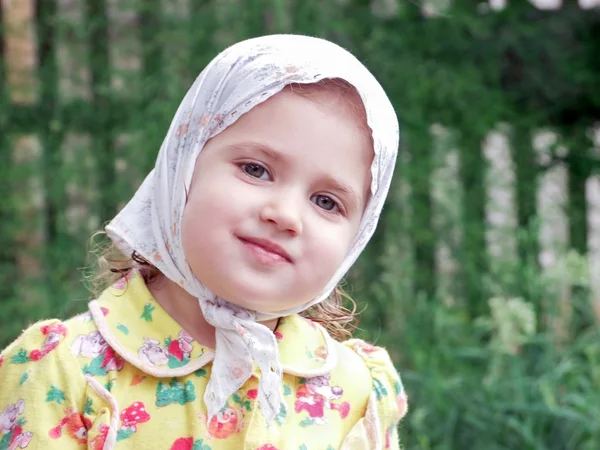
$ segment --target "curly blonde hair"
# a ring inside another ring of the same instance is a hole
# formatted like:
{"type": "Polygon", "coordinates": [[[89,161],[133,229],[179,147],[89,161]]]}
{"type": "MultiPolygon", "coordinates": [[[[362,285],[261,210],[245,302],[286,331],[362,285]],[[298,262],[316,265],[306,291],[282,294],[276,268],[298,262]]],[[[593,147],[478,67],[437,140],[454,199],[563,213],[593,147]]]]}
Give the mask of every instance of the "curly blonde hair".
{"type": "MultiPolygon", "coordinates": [[[[95,239],[100,236],[105,237],[106,233],[102,231],[98,231],[91,237],[92,247],[91,253],[93,260],[89,268],[90,273],[87,278],[92,294],[96,299],[104,291],[118,280],[127,275],[134,269],[139,270],[146,284],[150,284],[155,281],[160,274],[159,270],[134,250],[129,256],[123,254],[115,244],[104,238],[102,242],[94,243],[95,239]]],[[[358,327],[357,308],[355,301],[338,285],[327,299],[300,313],[300,315],[324,326],[333,338],[339,341],[343,341],[352,337],[352,332],[358,327]]]]}

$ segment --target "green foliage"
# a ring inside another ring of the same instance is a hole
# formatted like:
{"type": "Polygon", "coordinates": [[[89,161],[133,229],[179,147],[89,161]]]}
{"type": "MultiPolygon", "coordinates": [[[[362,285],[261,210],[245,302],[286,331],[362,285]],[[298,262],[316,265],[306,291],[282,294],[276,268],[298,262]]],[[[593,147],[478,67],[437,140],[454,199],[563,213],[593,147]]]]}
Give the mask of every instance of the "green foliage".
{"type": "Polygon", "coordinates": [[[204,440],[202,439],[198,439],[200,440],[195,440],[193,444],[192,450],[211,450],[211,448],[208,444],[204,444],[204,440]]]}
{"type": "Polygon", "coordinates": [[[144,310],[140,317],[141,318],[145,320],[147,322],[152,322],[152,312],[153,312],[155,308],[151,303],[147,303],[144,307],[144,310]]]}
{"type": "MultiPolygon", "coordinates": [[[[54,0],[43,0],[37,37],[40,50],[39,104],[11,104],[4,61],[0,61],[0,161],[0,191],[0,348],[10,343],[28,323],[46,317],[64,318],[85,310],[88,296],[77,269],[85,265],[87,240],[132,194],[150,169],[178,103],[197,74],[222,48],[241,39],[279,31],[324,36],[352,50],[380,80],[395,106],[401,125],[401,152],[392,189],[376,235],[348,277],[362,310],[363,337],[388,347],[401,372],[411,408],[399,431],[405,450],[503,449],[590,450],[600,448],[600,332],[591,309],[589,275],[584,264],[587,251],[585,184],[600,166],[586,133],[600,117],[600,12],[579,10],[572,1],[556,12],[537,11],[528,1],[512,2],[501,13],[481,12],[476,3],[457,0],[440,18],[425,20],[419,15],[420,2],[398,0],[397,12],[373,15],[371,5],[389,2],[358,0],[257,0],[226,2],[190,0],[188,10],[177,9],[179,2],[124,0],[109,17],[102,1],[88,0],[82,19],[53,13],[54,0]],[[486,248],[485,179],[487,164],[481,153],[482,140],[502,123],[506,126],[516,173],[517,255],[508,261],[495,260],[486,248]],[[558,164],[566,165],[569,177],[569,235],[574,251],[561,254],[553,272],[542,272],[537,262],[540,217],[536,209],[536,193],[539,177],[558,164]],[[559,137],[546,162],[539,165],[530,140],[539,128],[554,130],[559,137]],[[443,242],[457,267],[447,281],[435,269],[438,243],[443,242]],[[459,160],[455,184],[440,164],[455,153],[459,160]],[[572,315],[564,318],[559,293],[569,287],[572,315]],[[40,149],[27,150],[22,138],[33,133],[40,139],[40,149]],[[58,46],[71,62],[58,64],[58,46]],[[117,38],[109,42],[108,20],[117,38]],[[570,149],[566,156],[558,151],[562,145],[570,149]],[[566,323],[557,334],[557,319],[566,323]],[[132,14],[142,19],[131,25],[132,14]],[[66,93],[60,82],[73,88],[66,93]]],[[[157,390],[158,406],[194,400],[196,394],[187,386],[170,383],[157,390]]],[[[9,363],[24,364],[31,360],[23,348],[9,363]]],[[[153,306],[148,303],[139,318],[151,322],[153,306]]],[[[50,401],[62,402],[61,392],[49,391],[50,401]]],[[[117,439],[127,438],[134,430],[121,429],[117,439]]],[[[276,419],[280,423],[286,414],[284,406],[276,419]]]]}
{"type": "Polygon", "coordinates": [[[105,354],[100,354],[92,360],[89,364],[85,364],[82,370],[83,374],[87,375],[104,376],[108,373],[106,367],[102,367],[105,354]]]}
{"type": "Polygon", "coordinates": [[[84,408],[84,414],[89,415],[95,414],[95,410],[93,409],[92,404],[93,404],[91,398],[88,397],[84,408]]]}
{"type": "Polygon", "coordinates": [[[30,361],[30,358],[27,354],[27,353],[25,349],[19,349],[19,350],[16,355],[13,355],[11,359],[11,363],[16,364],[22,364],[26,363],[30,361]]]}
{"type": "Polygon", "coordinates": [[[169,382],[168,386],[161,381],[158,384],[156,392],[156,405],[160,407],[166,406],[174,403],[178,403],[182,405],[188,402],[194,401],[196,398],[194,385],[189,381],[185,382],[185,384],[175,379],[174,379],[169,382]]]}
{"type": "Polygon", "coordinates": [[[59,404],[62,404],[65,400],[65,396],[64,392],[52,385],[50,389],[47,393],[45,401],[48,402],[55,402],[59,404]]]}

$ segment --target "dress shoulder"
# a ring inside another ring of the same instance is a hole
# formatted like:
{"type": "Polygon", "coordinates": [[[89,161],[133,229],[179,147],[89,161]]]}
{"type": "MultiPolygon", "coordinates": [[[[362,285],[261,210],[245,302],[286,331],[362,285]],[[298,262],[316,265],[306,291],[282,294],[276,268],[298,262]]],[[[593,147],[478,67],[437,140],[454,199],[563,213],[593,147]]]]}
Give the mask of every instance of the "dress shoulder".
{"type": "Polygon", "coordinates": [[[53,440],[55,433],[60,434],[62,429],[60,425],[69,411],[83,411],[86,400],[86,382],[79,365],[71,352],[67,340],[70,331],[66,323],[56,319],[52,319],[39,322],[29,327],[0,354],[0,433],[0,448],[26,448],[31,443],[32,448],[72,448],[63,442],[53,440]]]}
{"type": "MultiPolygon", "coordinates": [[[[359,439],[368,439],[370,448],[399,448],[397,432],[398,423],[407,414],[407,397],[399,374],[391,360],[389,353],[385,348],[375,346],[359,339],[352,339],[342,343],[362,358],[371,375],[372,385],[371,398],[365,414],[365,421],[361,427],[357,427],[355,435],[356,442],[363,442],[359,439]]],[[[348,442],[352,441],[353,435],[352,431],[348,438],[348,442]]]]}

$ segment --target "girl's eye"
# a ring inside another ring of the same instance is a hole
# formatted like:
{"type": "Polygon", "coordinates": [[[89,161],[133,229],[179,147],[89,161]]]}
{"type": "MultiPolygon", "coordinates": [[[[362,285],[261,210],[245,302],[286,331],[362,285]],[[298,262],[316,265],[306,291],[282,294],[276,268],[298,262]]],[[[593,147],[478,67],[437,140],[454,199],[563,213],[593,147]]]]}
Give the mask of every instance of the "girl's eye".
{"type": "Polygon", "coordinates": [[[311,200],[318,206],[326,211],[330,211],[339,210],[338,204],[334,200],[327,196],[323,195],[314,195],[311,200]]]}
{"type": "Polygon", "coordinates": [[[245,172],[249,175],[256,178],[261,179],[268,179],[268,173],[266,169],[259,164],[251,163],[245,163],[242,167],[245,172]]]}

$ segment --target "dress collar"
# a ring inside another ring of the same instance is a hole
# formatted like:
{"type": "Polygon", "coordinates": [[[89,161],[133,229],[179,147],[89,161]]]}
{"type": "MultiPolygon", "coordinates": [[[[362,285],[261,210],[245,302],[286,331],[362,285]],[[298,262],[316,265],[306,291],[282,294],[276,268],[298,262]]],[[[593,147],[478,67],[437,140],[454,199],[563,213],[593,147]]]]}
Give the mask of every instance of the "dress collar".
{"type": "MultiPolygon", "coordinates": [[[[91,315],[104,339],[121,357],[147,374],[158,377],[174,377],[185,376],[201,369],[215,358],[213,350],[196,342],[162,307],[149,291],[139,271],[132,271],[128,276],[118,281],[104,292],[99,299],[90,302],[89,307],[91,315]]],[[[282,317],[274,333],[277,339],[280,358],[284,372],[298,376],[308,377],[323,375],[331,371],[337,362],[334,342],[327,332],[319,325],[298,315],[282,317]]],[[[255,376],[259,373],[255,366],[255,376]]]]}

